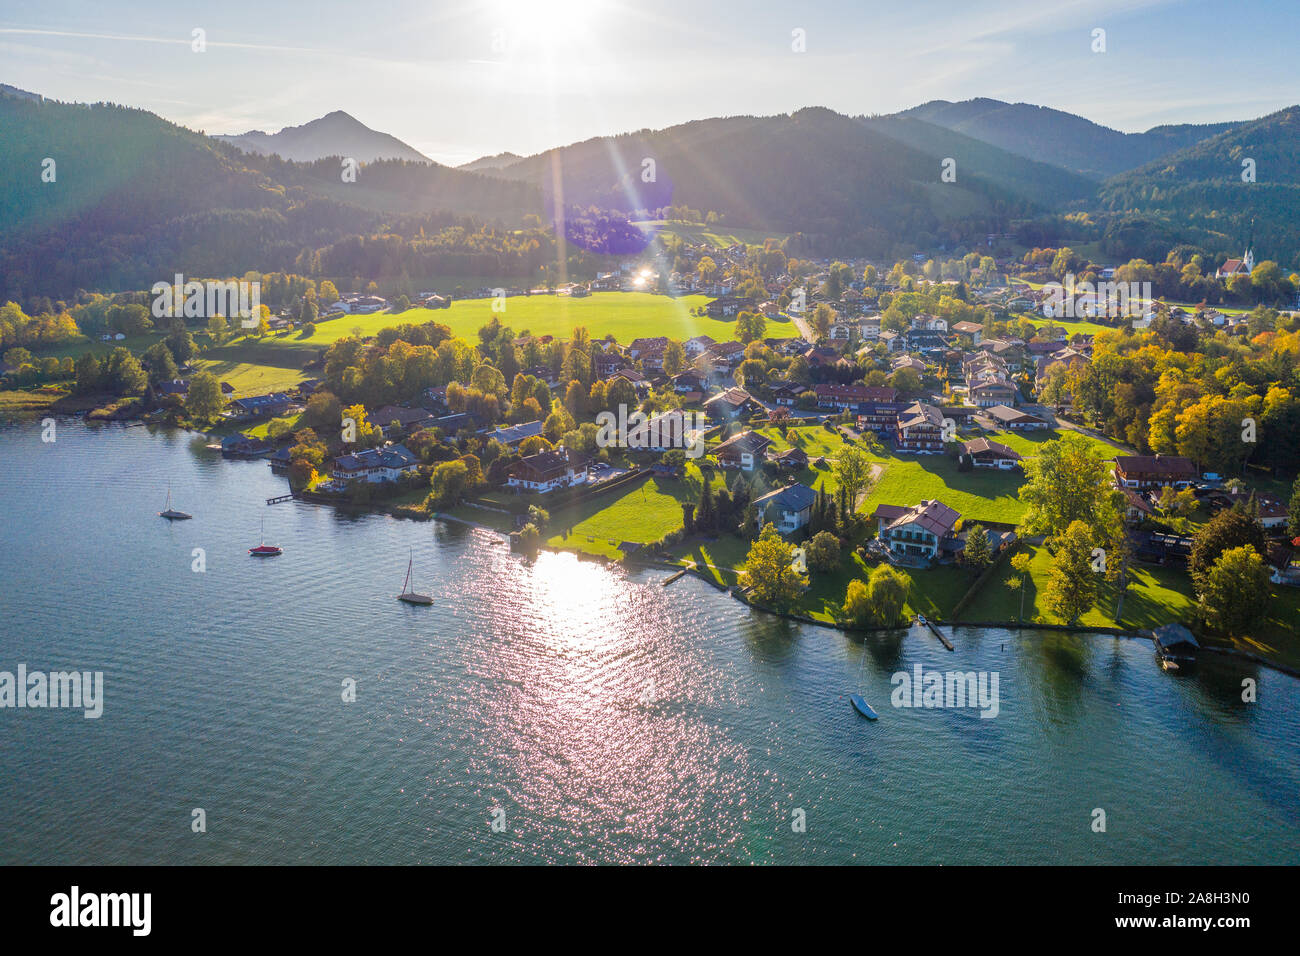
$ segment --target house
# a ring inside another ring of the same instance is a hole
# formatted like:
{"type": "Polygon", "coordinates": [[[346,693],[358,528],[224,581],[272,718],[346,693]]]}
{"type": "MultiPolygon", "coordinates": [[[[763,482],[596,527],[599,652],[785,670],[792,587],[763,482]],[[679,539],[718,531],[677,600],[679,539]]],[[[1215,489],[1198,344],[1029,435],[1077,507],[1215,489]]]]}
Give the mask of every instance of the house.
{"type": "Polygon", "coordinates": [[[561,488],[569,487],[585,483],[587,479],[586,458],[562,447],[547,451],[520,459],[509,467],[507,474],[507,486],[518,491],[545,493],[561,488]]]}
{"type": "Polygon", "coordinates": [[[982,437],[961,444],[962,453],[970,457],[975,467],[1009,470],[1019,466],[1023,456],[1007,446],[982,437]]]}
{"type": "Polygon", "coordinates": [[[706,350],[707,354],[717,361],[724,362],[733,368],[738,365],[744,360],[745,345],[737,341],[726,341],[708,346],[706,350]]]}
{"type": "Polygon", "coordinates": [[[516,447],[527,438],[541,436],[543,432],[543,424],[540,420],[500,427],[488,432],[483,436],[488,440],[495,440],[509,447],[516,447]]]}
{"type": "Polygon", "coordinates": [[[983,332],[983,328],[982,324],[966,321],[960,321],[951,326],[951,332],[970,337],[973,341],[973,345],[979,345],[983,332]]]}
{"type": "Polygon", "coordinates": [[[878,523],[878,539],[895,556],[936,559],[945,540],[951,537],[961,517],[957,511],[935,500],[924,500],[911,508],[889,505],[879,505],[873,515],[878,523]]]}
{"type": "Polygon", "coordinates": [[[702,405],[712,420],[732,419],[761,410],[762,406],[744,388],[732,387],[706,400],[702,405]]]}
{"type": "Polygon", "coordinates": [[[1195,481],[1198,473],[1190,458],[1157,454],[1153,456],[1115,456],[1115,484],[1121,488],[1147,489],[1169,487],[1180,489],[1190,487],[1195,481]]]}
{"type": "Polygon", "coordinates": [[[255,437],[242,433],[237,433],[221,438],[221,452],[223,457],[244,458],[250,458],[259,457],[273,451],[273,445],[268,439],[255,437]]]}
{"type": "Polygon", "coordinates": [[[669,379],[675,392],[679,394],[696,393],[702,393],[705,389],[705,382],[699,375],[693,372],[684,372],[669,379]]]}
{"type": "Polygon", "coordinates": [[[906,340],[908,349],[919,352],[933,352],[946,349],[949,343],[942,332],[923,329],[913,328],[906,333],[906,340]]]}
{"type": "Polygon", "coordinates": [[[712,452],[722,467],[736,467],[750,471],[762,458],[767,448],[772,444],[771,440],[753,431],[745,431],[717,445],[712,452]]]}
{"type": "Polygon", "coordinates": [[[884,344],[888,352],[898,351],[904,348],[907,342],[904,339],[898,332],[891,330],[886,330],[881,332],[878,338],[880,342],[884,344]]]}
{"type": "Polygon", "coordinates": [[[183,396],[187,395],[189,387],[189,381],[180,379],[175,379],[165,382],[161,382],[154,386],[155,393],[160,396],[183,396]]]}
{"type": "Polygon", "coordinates": [[[1199,648],[1199,643],[1187,627],[1176,622],[1155,628],[1152,632],[1153,644],[1158,655],[1182,659],[1191,659],[1199,648]]]}
{"type": "Polygon", "coordinates": [[[674,409],[662,413],[627,429],[625,437],[626,446],[630,449],[658,452],[662,452],[672,449],[685,449],[690,444],[693,432],[694,413],[686,413],[679,409],[674,409]]]}
{"type": "Polygon", "coordinates": [[[760,529],[768,522],[775,523],[778,531],[783,535],[787,535],[807,525],[811,515],[811,511],[817,497],[816,491],[807,485],[800,483],[795,483],[760,496],[753,500],[758,512],[757,524],[760,529]]]}
{"type": "Polygon", "coordinates": [[[386,404],[367,415],[369,423],[382,431],[390,428],[396,421],[398,429],[407,433],[431,426],[435,420],[434,414],[423,407],[406,407],[386,404]]]}
{"type": "Polygon", "coordinates": [[[707,303],[705,307],[707,316],[715,318],[734,316],[744,309],[748,308],[750,304],[748,299],[731,296],[722,296],[707,303]]]}
{"type": "Polygon", "coordinates": [[[251,396],[234,400],[229,403],[229,417],[239,420],[281,416],[294,404],[286,393],[271,393],[266,395],[251,396]]]}
{"type": "Polygon", "coordinates": [[[971,385],[968,390],[970,401],[977,406],[987,408],[1014,405],[1018,394],[1017,389],[1007,381],[995,378],[981,380],[971,385]]]}
{"type": "Polygon", "coordinates": [[[716,343],[710,336],[704,335],[699,335],[690,339],[683,343],[683,348],[688,359],[694,359],[705,352],[716,343]]]}
{"type": "Polygon", "coordinates": [[[932,332],[945,333],[948,331],[948,323],[946,319],[926,313],[921,313],[912,318],[910,327],[914,330],[920,330],[932,332]]]}
{"type": "Polygon", "coordinates": [[[632,385],[635,392],[639,395],[645,394],[650,390],[651,384],[649,377],[634,369],[625,368],[617,370],[606,379],[611,382],[620,378],[624,379],[632,385]]]}
{"type": "Polygon", "coordinates": [[[331,470],[331,477],[337,481],[360,480],[372,483],[395,481],[405,473],[417,471],[419,463],[418,458],[402,444],[392,444],[383,448],[363,450],[335,458],[331,470]]]}
{"type": "Polygon", "coordinates": [[[854,385],[820,384],[812,388],[817,398],[817,407],[822,408],[831,408],[843,411],[870,402],[883,402],[888,403],[897,401],[898,390],[890,387],[854,385]]]}
{"type": "Polygon", "coordinates": [[[1122,489],[1125,501],[1125,520],[1131,523],[1137,523],[1153,516],[1155,511],[1145,495],[1132,489],[1122,489]]]}
{"type": "Polygon", "coordinates": [[[985,414],[997,428],[1017,430],[1032,430],[1050,427],[1050,422],[1038,416],[1004,405],[998,404],[987,408],[985,414]]]}
{"type": "Polygon", "coordinates": [[[898,414],[895,431],[896,435],[894,442],[896,451],[924,454],[942,453],[944,447],[943,434],[944,417],[936,407],[919,402],[915,402],[898,414]]]}
{"type": "Polygon", "coordinates": [[[810,458],[800,447],[792,447],[773,456],[773,460],[779,467],[797,470],[807,467],[810,458]]]}
{"type": "Polygon", "coordinates": [[[892,401],[894,402],[866,402],[857,407],[857,424],[859,431],[871,431],[882,441],[892,441],[896,434],[899,414],[912,403],[892,401]]]}
{"type": "Polygon", "coordinates": [[[619,370],[628,366],[628,361],[622,354],[616,351],[600,351],[593,357],[593,370],[598,378],[605,379],[619,370]]]}
{"type": "Polygon", "coordinates": [[[656,351],[662,354],[670,340],[665,336],[646,338],[637,338],[628,346],[627,354],[633,358],[640,358],[646,351],[656,351]]]}
{"type": "Polygon", "coordinates": [[[801,383],[792,381],[783,381],[770,385],[769,390],[772,402],[777,405],[786,406],[794,406],[797,402],[800,395],[809,390],[809,387],[801,383]]]}

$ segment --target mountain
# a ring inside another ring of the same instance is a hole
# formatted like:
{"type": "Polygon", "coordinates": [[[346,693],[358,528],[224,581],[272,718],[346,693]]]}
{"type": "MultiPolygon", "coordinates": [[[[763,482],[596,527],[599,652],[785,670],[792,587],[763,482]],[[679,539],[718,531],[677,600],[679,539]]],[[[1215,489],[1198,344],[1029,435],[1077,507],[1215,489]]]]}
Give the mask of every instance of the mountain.
{"type": "Polygon", "coordinates": [[[1010,220],[1091,196],[1094,187],[1079,177],[914,121],[866,122],[820,108],[806,108],[789,115],[728,117],[696,121],[665,129],[591,139],[526,158],[499,171],[501,177],[527,180],[550,195],[558,168],[564,205],[637,213],[677,204],[722,214],[728,224],[781,233],[802,232],[827,239],[840,248],[853,246],[868,255],[889,253],[898,244],[928,245],[961,241],[1004,229],[1010,220]],[[956,182],[941,182],[941,162],[958,151],[959,139],[970,159],[959,163],[956,182]]]}
{"type": "Polygon", "coordinates": [[[1101,180],[1134,168],[1240,125],[1236,123],[1160,126],[1143,133],[1124,133],[1060,110],[1023,103],[1011,104],[985,97],[959,102],[935,100],[896,114],[917,119],[961,133],[1023,157],[1058,166],[1101,180]]]}
{"type": "Polygon", "coordinates": [[[43,100],[43,96],[8,85],[0,83],[0,95],[23,99],[38,101],[43,100]]]}
{"type": "Polygon", "coordinates": [[[328,157],[349,157],[365,164],[380,159],[397,159],[415,162],[431,162],[428,158],[394,136],[371,129],[343,111],[335,111],[298,127],[287,127],[272,135],[258,130],[236,135],[220,135],[213,137],[245,151],[264,155],[275,154],[286,160],[312,161],[328,157]]]}
{"type": "Polygon", "coordinates": [[[485,171],[500,170],[519,161],[524,157],[512,152],[507,151],[491,156],[484,156],[456,167],[458,169],[466,171],[485,171]]]}
{"type": "Polygon", "coordinates": [[[241,152],[233,146],[169,122],[147,111],[103,104],[81,105],[0,96],[0,301],[27,295],[66,296],[77,289],[139,289],[176,272],[204,276],[238,275],[249,269],[290,271],[302,256],[347,237],[372,234],[417,216],[475,216],[517,223],[525,213],[542,211],[540,192],[526,183],[511,183],[422,161],[379,160],[361,168],[355,183],[343,183],[336,157],[306,164],[241,152]]]}
{"type": "Polygon", "coordinates": [[[1055,209],[1071,203],[1090,203],[1095,201],[1098,187],[1096,181],[1084,175],[1056,166],[1023,157],[953,130],[904,115],[861,118],[864,124],[888,137],[934,157],[951,157],[956,161],[959,181],[964,174],[974,174],[1005,191],[1025,198],[1045,209],[1055,209]]]}
{"type": "Polygon", "coordinates": [[[1298,264],[1295,250],[1300,247],[1300,106],[1294,106],[1233,128],[1106,181],[1100,191],[1101,207],[1111,212],[1150,217],[1177,225],[1191,240],[1213,251],[1238,253],[1253,234],[1257,260],[1274,259],[1288,268],[1298,264]],[[1243,161],[1253,160],[1254,182],[1243,181],[1243,161]]]}

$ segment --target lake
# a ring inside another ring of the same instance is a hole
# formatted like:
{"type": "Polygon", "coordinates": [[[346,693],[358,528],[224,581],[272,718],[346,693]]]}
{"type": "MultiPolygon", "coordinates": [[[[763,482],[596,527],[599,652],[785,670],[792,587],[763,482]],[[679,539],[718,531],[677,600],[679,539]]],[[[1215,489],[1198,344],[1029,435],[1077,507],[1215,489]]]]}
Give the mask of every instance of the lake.
{"type": "Polygon", "coordinates": [[[1300,684],[1249,662],[1211,657],[1182,677],[1161,673],[1145,640],[957,627],[951,654],[923,629],[862,638],[760,614],[688,576],[663,588],[664,570],[624,570],[548,553],[526,561],[490,531],[264,500],[288,489],[264,462],[224,461],[193,434],[61,420],[52,444],[34,423],[0,428],[0,671],[103,671],[103,717],[87,720],[79,710],[0,708],[0,863],[1300,863],[1300,684]],[[976,708],[891,707],[892,675],[917,668],[998,675],[998,716],[986,720],[976,708]],[[435,596],[432,608],[395,601],[413,553],[416,589],[435,596]],[[195,518],[172,525],[159,518],[170,483],[174,505],[195,518]],[[867,723],[850,708],[847,695],[860,692],[881,716],[867,723]],[[251,559],[265,520],[265,540],[285,548],[280,558],[251,559]],[[1243,679],[1257,681],[1257,702],[1242,702],[1243,679]],[[191,830],[194,809],[205,811],[206,833],[191,830]],[[1105,811],[1105,832],[1093,832],[1094,810],[1105,811]],[[355,702],[344,702],[344,681],[355,681],[355,702]]]}

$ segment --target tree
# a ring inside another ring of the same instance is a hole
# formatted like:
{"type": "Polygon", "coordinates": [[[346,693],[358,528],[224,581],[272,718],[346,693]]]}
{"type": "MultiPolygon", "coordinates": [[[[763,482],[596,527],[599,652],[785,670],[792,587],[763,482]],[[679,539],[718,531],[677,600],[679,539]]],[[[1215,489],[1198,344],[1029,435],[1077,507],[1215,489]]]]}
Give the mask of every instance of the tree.
{"type": "Polygon", "coordinates": [[[848,513],[855,513],[858,498],[870,480],[872,466],[866,453],[855,447],[846,444],[840,450],[832,468],[832,473],[839,485],[844,491],[848,513]]]}
{"type": "Polygon", "coordinates": [[[825,338],[829,331],[834,318],[834,311],[827,303],[823,302],[817,305],[813,311],[811,325],[819,340],[825,338]]]}
{"type": "Polygon", "coordinates": [[[1210,519],[1194,537],[1192,550],[1188,560],[1188,570],[1198,594],[1204,591],[1207,581],[1207,574],[1223,553],[1234,548],[1249,546],[1259,553],[1263,553],[1265,548],[1263,529],[1257,520],[1239,504],[1223,510],[1210,519]]]}
{"type": "MultiPolygon", "coordinates": [[[[1289,506],[1288,533],[1291,538],[1300,537],[1300,476],[1297,477],[1293,485],[1289,506]]],[[[80,365],[78,365],[78,383],[80,383],[80,365]]]]}
{"type": "Polygon", "coordinates": [[[840,547],[840,541],[836,535],[828,531],[821,531],[812,537],[805,547],[807,564],[819,572],[832,572],[840,563],[841,558],[840,547]]]}
{"type": "Polygon", "coordinates": [[[1103,453],[1087,438],[1075,432],[1066,432],[1059,440],[1044,442],[1037,457],[1028,459],[1022,464],[1028,479],[1020,490],[1020,499],[1029,506],[1023,524],[1026,531],[1055,537],[1063,533],[1074,522],[1085,521],[1095,528],[1108,528],[1114,526],[1121,511],[1119,500],[1122,496],[1114,489],[1103,453]]]}
{"type": "Polygon", "coordinates": [[[849,581],[841,611],[841,618],[846,624],[858,626],[868,626],[874,620],[873,607],[870,600],[868,587],[866,582],[856,578],[849,581]]]}
{"type": "Polygon", "coordinates": [[[766,318],[761,312],[742,310],[737,316],[736,335],[740,341],[747,344],[756,341],[763,340],[766,330],[766,318]]]}
{"type": "Polygon", "coordinates": [[[883,627],[893,627],[901,623],[910,585],[910,579],[890,565],[882,564],[872,570],[867,583],[868,600],[871,606],[875,623],[883,627]]]}
{"type": "Polygon", "coordinates": [[[99,389],[102,383],[102,372],[100,363],[93,353],[87,352],[77,359],[75,366],[75,390],[79,393],[93,392],[99,389]]]}
{"type": "Polygon", "coordinates": [[[1023,620],[1025,594],[1027,590],[1027,581],[1032,560],[1028,552],[1019,552],[1012,556],[1010,563],[1016,576],[1008,579],[1008,587],[1020,591],[1021,598],[1018,622],[1023,620]]]}
{"type": "Polygon", "coordinates": [[[966,529],[966,543],[963,553],[963,559],[966,565],[974,569],[977,573],[982,571],[992,563],[993,555],[986,529],[981,524],[975,524],[966,529]]]}
{"type": "Polygon", "coordinates": [[[1097,587],[1096,577],[1092,567],[1094,532],[1084,521],[1076,520],[1071,523],[1057,541],[1057,548],[1045,593],[1045,605],[1047,610],[1068,624],[1073,625],[1094,603],[1097,587]]]}
{"type": "Polygon", "coordinates": [[[753,594],[760,602],[779,607],[785,606],[792,602],[808,582],[807,577],[793,570],[793,546],[782,538],[773,523],[768,523],[750,548],[745,562],[744,581],[751,589],[753,594]]]}
{"type": "Polygon", "coordinates": [[[1271,590],[1268,569],[1257,550],[1247,544],[1224,551],[1204,575],[1199,607],[1202,616],[1208,625],[1217,632],[1231,636],[1241,635],[1263,618],[1267,610],[1271,590]]]}
{"type": "Polygon", "coordinates": [[[426,500],[426,507],[430,510],[439,510],[454,506],[459,500],[469,480],[469,471],[465,462],[458,459],[444,462],[434,468],[430,481],[431,492],[426,500]]]}
{"type": "Polygon", "coordinates": [[[224,401],[219,381],[212,373],[200,371],[190,379],[188,393],[186,399],[186,410],[194,420],[203,421],[214,419],[220,414],[224,401]]]}
{"type": "Polygon", "coordinates": [[[354,444],[364,447],[377,447],[383,440],[382,430],[370,422],[363,405],[357,404],[342,409],[340,420],[345,426],[349,421],[355,430],[354,444]]]}
{"type": "Polygon", "coordinates": [[[670,377],[678,375],[686,368],[687,362],[684,346],[678,340],[670,340],[665,350],[663,358],[663,372],[670,377]]]}

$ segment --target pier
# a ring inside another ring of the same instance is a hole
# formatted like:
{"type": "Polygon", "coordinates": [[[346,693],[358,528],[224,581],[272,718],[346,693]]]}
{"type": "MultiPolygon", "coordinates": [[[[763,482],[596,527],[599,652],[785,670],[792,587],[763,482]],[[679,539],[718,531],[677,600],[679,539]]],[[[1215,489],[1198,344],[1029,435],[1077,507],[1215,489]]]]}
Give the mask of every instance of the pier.
{"type": "Polygon", "coordinates": [[[266,503],[268,506],[287,501],[293,500],[296,496],[291,493],[266,499],[266,503]]]}
{"type": "Polygon", "coordinates": [[[949,651],[956,651],[951,642],[944,636],[937,626],[927,619],[921,618],[929,629],[949,651]]]}

